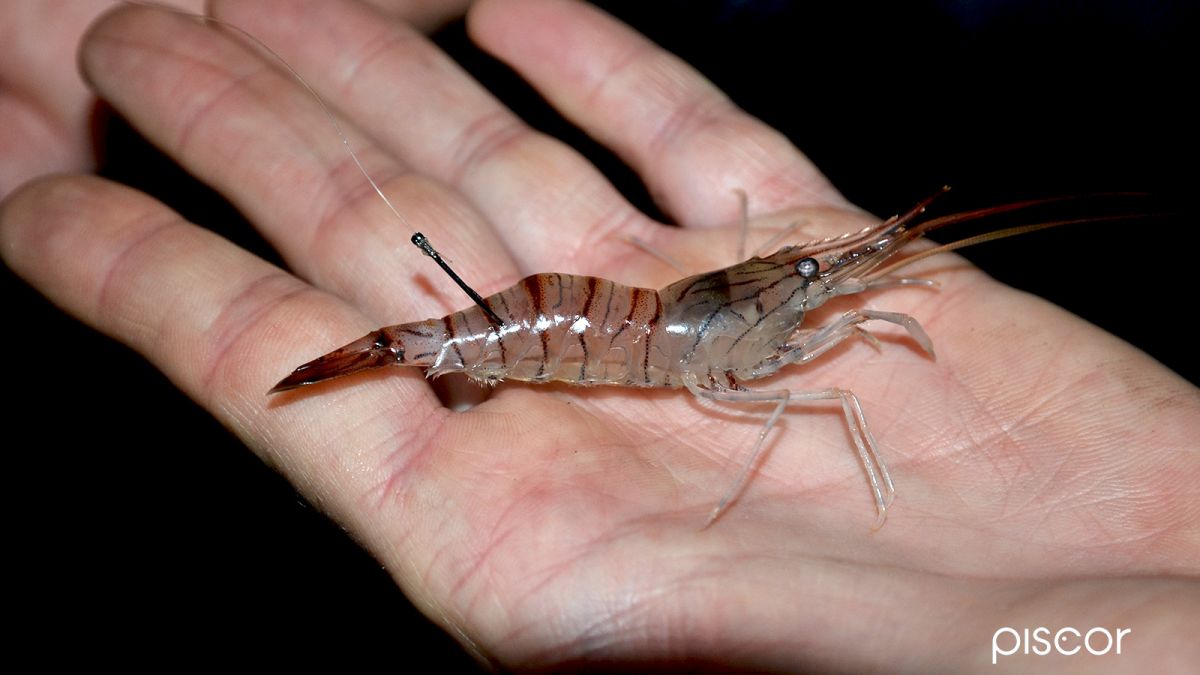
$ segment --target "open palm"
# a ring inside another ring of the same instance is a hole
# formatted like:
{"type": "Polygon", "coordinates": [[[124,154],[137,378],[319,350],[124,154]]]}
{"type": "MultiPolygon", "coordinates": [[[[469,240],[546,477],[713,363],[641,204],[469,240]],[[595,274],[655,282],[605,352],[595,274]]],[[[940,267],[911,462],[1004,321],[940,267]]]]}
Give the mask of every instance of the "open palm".
{"type": "MultiPolygon", "coordinates": [[[[111,15],[85,38],[82,61],[93,86],[145,134],[238,205],[281,252],[295,276],[251,256],[130,189],[88,177],[42,179],[14,195],[2,210],[4,259],[52,299],[141,351],[369,547],[419,605],[486,655],[512,667],[598,659],[641,662],[684,657],[746,666],[923,667],[930,658],[984,664],[993,631],[1007,625],[1135,626],[1144,645],[1182,635],[1200,604],[1193,577],[1200,559],[1200,465],[1197,390],[1132,347],[1042,301],[1001,286],[949,255],[913,267],[944,287],[881,292],[853,302],[914,315],[933,338],[939,359],[933,362],[899,334],[881,328],[882,349],[852,343],[761,386],[802,390],[837,385],[858,393],[900,495],[884,528],[872,533],[873,504],[836,408],[794,405],[772,436],[758,474],[731,510],[707,530],[700,527],[739,469],[766,410],[702,404],[684,392],[507,384],[467,413],[447,410],[418,370],[390,369],[268,399],[264,392],[295,366],[383,325],[447,314],[465,301],[407,239],[420,229],[487,295],[539,270],[590,274],[642,286],[660,287],[678,274],[625,241],[635,236],[700,272],[735,261],[740,188],[749,194],[755,244],[792,221],[812,235],[844,231],[867,223],[783,137],[743,114],[684,64],[587,6],[558,0],[480,2],[469,17],[474,38],[529,79],[563,113],[627,160],[682,229],[663,227],[634,210],[573,150],[524,126],[418,33],[353,3],[272,1],[215,3],[214,13],[270,43],[332,103],[353,146],[407,221],[399,223],[369,188],[309,95],[271,59],[231,34],[154,10],[126,9],[111,15]]],[[[853,303],[807,317],[815,327],[853,303]]]]}

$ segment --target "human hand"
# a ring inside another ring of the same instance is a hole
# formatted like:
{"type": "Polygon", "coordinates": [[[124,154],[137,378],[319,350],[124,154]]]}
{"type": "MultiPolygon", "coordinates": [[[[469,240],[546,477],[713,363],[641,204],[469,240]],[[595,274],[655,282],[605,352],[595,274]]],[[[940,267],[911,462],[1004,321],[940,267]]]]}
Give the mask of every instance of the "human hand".
{"type": "MultiPolygon", "coordinates": [[[[59,303],[139,349],[366,544],[417,602],[507,665],[559,663],[584,658],[655,660],[682,656],[748,665],[923,666],[911,646],[936,634],[968,663],[988,657],[975,641],[1002,625],[1066,612],[1072,622],[1105,625],[1116,616],[1161,637],[1186,624],[1195,588],[1155,574],[1196,574],[1194,389],[1131,348],[1044,303],[1000,287],[956,261],[925,264],[945,289],[881,293],[872,305],[918,316],[934,338],[940,360],[933,364],[900,342],[877,354],[856,345],[774,381],[796,389],[835,384],[860,394],[902,495],[886,528],[870,535],[871,505],[838,418],[793,408],[758,476],[734,508],[708,531],[698,526],[731,477],[761,418],[700,406],[684,393],[507,385],[468,414],[442,409],[418,372],[397,372],[344,381],[278,402],[262,394],[291,367],[380,325],[442,314],[464,303],[429,267],[346,161],[343,149],[293,82],[229,46],[220,35],[158,15],[129,11],[91,36],[85,61],[95,85],[144,131],[242,207],[312,288],[183,223],[141,195],[87,178],[46,181],[18,195],[3,210],[4,255],[11,266],[59,303]],[[1158,400],[1154,425],[1133,412],[1158,400]],[[1036,347],[1068,341],[1080,346],[1069,354],[1036,347]],[[148,22],[169,22],[172,31],[142,30],[148,22]],[[1112,611],[1114,588],[1125,608],[1112,611]]],[[[634,211],[566,147],[526,131],[411,33],[389,43],[378,22],[355,22],[353,11],[303,19],[284,35],[284,4],[264,23],[233,2],[216,7],[220,15],[265,40],[306,73],[357,128],[381,144],[353,141],[410,223],[455,257],[484,293],[506,287],[526,272],[556,270],[658,286],[672,274],[619,240],[633,233],[701,268],[728,264],[734,249],[737,187],[748,191],[755,214],[802,206],[760,227],[803,216],[814,230],[840,231],[862,222],[783,138],[740,114],[687,69],[587,9],[565,3],[484,3],[472,17],[475,37],[534,81],[547,97],[636,168],[683,230],[663,229],[634,211]],[[386,45],[371,60],[345,45],[386,45]],[[323,44],[315,25],[345,36],[323,44]],[[351,71],[353,87],[335,79],[351,71]]]]}

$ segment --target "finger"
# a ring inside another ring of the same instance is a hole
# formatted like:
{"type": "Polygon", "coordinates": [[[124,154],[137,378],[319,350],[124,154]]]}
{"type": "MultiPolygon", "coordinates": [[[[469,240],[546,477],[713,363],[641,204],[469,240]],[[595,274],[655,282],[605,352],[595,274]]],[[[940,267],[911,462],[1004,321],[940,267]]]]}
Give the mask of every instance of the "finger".
{"type": "MultiPolygon", "coordinates": [[[[465,269],[488,269],[494,278],[513,283],[517,274],[483,221],[455,197],[433,181],[408,171],[361,139],[351,124],[341,124],[351,144],[394,202],[403,206],[406,222],[399,222],[363,177],[318,103],[291,77],[224,31],[161,11],[129,7],[106,17],[88,34],[81,57],[84,69],[98,91],[150,138],[201,179],[215,187],[249,217],[299,274],[361,307],[380,324],[398,323],[400,319],[443,315],[464,304],[408,241],[416,228],[426,232],[436,244],[459,255],[465,269]],[[469,251],[487,252],[474,260],[469,251]]],[[[485,278],[480,286],[499,285],[485,278]]]]}
{"type": "Polygon", "coordinates": [[[0,198],[22,182],[36,176],[57,171],[84,170],[92,165],[89,140],[89,113],[93,102],[75,67],[75,51],[86,26],[112,3],[103,0],[80,1],[64,6],[47,3],[4,3],[0,8],[0,105],[0,178],[0,198]]]}
{"type": "MultiPolygon", "coordinates": [[[[366,333],[375,324],[348,305],[297,280],[205,230],[189,224],[162,205],[132,190],[92,177],[61,177],[37,181],[16,192],[0,211],[0,249],[7,264],[61,307],[144,354],[185,392],[209,410],[259,454],[290,476],[311,498],[366,535],[361,498],[377,488],[380,475],[397,462],[396,447],[420,453],[421,441],[413,436],[418,422],[428,429],[444,412],[417,371],[390,373],[385,377],[356,378],[351,386],[330,386],[290,400],[268,399],[265,391],[294,365],[366,333]]],[[[82,361],[79,372],[86,373],[86,352],[61,347],[44,353],[82,361]]]]}
{"type": "Polygon", "coordinates": [[[525,272],[551,270],[584,273],[612,272],[602,260],[630,254],[617,235],[645,236],[653,224],[628,204],[590,163],[561,142],[531,130],[427,39],[405,26],[388,22],[354,2],[295,2],[282,0],[262,3],[218,2],[213,6],[219,16],[244,27],[276,47],[285,58],[309,76],[314,86],[398,158],[462,192],[492,223],[525,272]],[[299,25],[321,26],[321,30],[301,31],[299,25]]]}
{"type": "Polygon", "coordinates": [[[600,11],[584,3],[555,0],[482,0],[473,7],[468,17],[471,34],[480,45],[516,69],[569,118],[621,156],[642,176],[665,209],[683,224],[708,225],[735,222],[741,213],[735,190],[743,190],[749,195],[752,215],[797,206],[841,205],[845,203],[819,171],[782,135],[744,113],[690,66],[600,11]]]}

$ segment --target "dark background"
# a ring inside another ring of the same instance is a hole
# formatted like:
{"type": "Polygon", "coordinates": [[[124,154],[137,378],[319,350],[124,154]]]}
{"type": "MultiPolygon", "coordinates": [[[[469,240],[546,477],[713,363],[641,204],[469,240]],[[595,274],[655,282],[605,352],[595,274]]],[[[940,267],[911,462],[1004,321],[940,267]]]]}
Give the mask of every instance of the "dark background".
{"type": "MultiPolygon", "coordinates": [[[[947,183],[957,188],[942,206],[947,212],[1042,196],[1137,190],[1153,197],[1079,206],[1077,213],[1171,211],[1174,216],[1073,228],[985,246],[968,254],[995,276],[1037,293],[1122,336],[1195,382],[1194,338],[1181,324],[1197,310],[1189,242],[1195,236],[1196,112],[1182,98],[1195,87],[1195,7],[1184,2],[946,1],[868,4],[783,2],[613,2],[598,2],[701,70],[748,110],[788,134],[852,201],[880,215],[894,214],[947,183]]],[[[3,335],[11,394],[22,399],[5,414],[11,432],[25,432],[29,440],[8,442],[6,481],[17,488],[9,506],[17,591],[35,601],[13,607],[31,635],[72,646],[46,655],[152,662],[162,650],[217,662],[246,646],[250,660],[298,654],[404,664],[414,655],[435,656],[445,665],[472,665],[451,639],[423,620],[370,557],[138,356],[58,312],[5,269],[1,282],[10,320],[3,335]]],[[[270,256],[236,214],[113,119],[105,132],[105,174],[150,191],[194,220],[270,256]]],[[[508,71],[471,49],[459,24],[437,39],[536,125],[585,148],[631,198],[653,211],[633,174],[552,113],[508,71]]]]}

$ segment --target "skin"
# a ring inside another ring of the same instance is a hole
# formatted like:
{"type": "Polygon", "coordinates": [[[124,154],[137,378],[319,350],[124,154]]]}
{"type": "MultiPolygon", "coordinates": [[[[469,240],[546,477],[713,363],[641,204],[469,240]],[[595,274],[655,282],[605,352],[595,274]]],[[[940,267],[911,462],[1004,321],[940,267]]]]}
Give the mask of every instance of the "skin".
{"type": "MultiPolygon", "coordinates": [[[[1137,349],[1041,300],[997,284],[952,255],[926,261],[906,272],[939,280],[941,292],[906,289],[832,305],[811,326],[860,303],[917,316],[934,340],[939,359],[933,363],[891,329],[881,329],[882,353],[858,341],[759,386],[800,390],[838,386],[858,393],[901,493],[887,525],[876,533],[868,492],[837,413],[828,406],[795,407],[784,419],[758,475],[732,509],[708,530],[699,527],[736,472],[763,411],[703,405],[682,392],[507,384],[467,413],[448,411],[419,371],[396,369],[268,399],[264,392],[294,366],[385,324],[446,314],[464,301],[406,241],[418,229],[455,260],[485,296],[536,270],[591,274],[657,288],[678,276],[651,257],[633,252],[621,237],[636,236],[699,270],[728,265],[736,248],[737,188],[748,192],[758,240],[797,218],[813,236],[841,232],[868,223],[783,136],[742,113],[689,67],[590,7],[556,0],[479,2],[468,15],[471,37],[530,81],[555,107],[631,165],[678,228],[665,228],[636,211],[573,149],[525,127],[417,33],[350,3],[214,2],[213,12],[269,43],[336,106],[352,144],[408,222],[399,224],[367,187],[309,97],[290,79],[222,34],[158,12],[128,8],[109,15],[81,38],[80,64],[91,87],[184,166],[220,191],[250,218],[293,270],[287,273],[190,224],[142,193],[84,174],[35,179],[6,197],[0,209],[0,249],[7,265],[55,303],[143,354],[374,554],[410,598],[480,656],[507,667],[579,664],[598,659],[640,664],[681,659],[746,667],[916,670],[990,667],[990,636],[999,626],[1133,627],[1124,649],[1128,662],[1166,671],[1200,658],[1189,637],[1199,614],[1200,393],[1137,349]]],[[[7,92],[72,129],[89,94],[49,81],[7,92]]],[[[50,132],[57,170],[87,169],[78,134],[50,132]]],[[[47,171],[29,152],[5,156],[6,187],[47,171]]],[[[1063,669],[1097,667],[1095,659],[1039,660],[1063,669]]]]}

